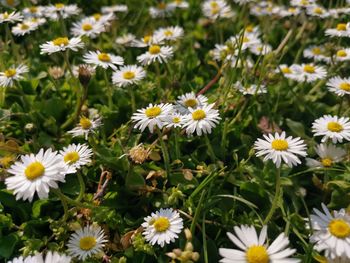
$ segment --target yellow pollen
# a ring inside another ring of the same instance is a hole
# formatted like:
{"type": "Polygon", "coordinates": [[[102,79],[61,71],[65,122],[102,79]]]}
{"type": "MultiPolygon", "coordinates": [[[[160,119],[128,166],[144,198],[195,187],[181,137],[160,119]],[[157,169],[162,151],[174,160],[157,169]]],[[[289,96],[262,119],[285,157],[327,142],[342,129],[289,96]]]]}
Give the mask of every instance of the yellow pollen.
{"type": "Polygon", "coordinates": [[[161,108],[157,106],[153,107],[146,109],[145,113],[148,118],[152,118],[156,117],[161,114],[161,108]]]}
{"type": "Polygon", "coordinates": [[[71,164],[76,163],[80,158],[80,154],[79,156],[78,152],[74,151],[70,152],[68,152],[64,157],[64,161],[67,163],[71,164]]]}
{"type": "Polygon", "coordinates": [[[168,218],[166,217],[160,217],[156,219],[153,224],[154,227],[157,232],[163,232],[169,229],[170,225],[170,222],[168,218]]]}
{"type": "Polygon", "coordinates": [[[38,10],[37,7],[33,6],[31,7],[29,7],[29,11],[32,13],[37,13],[38,10]]]}
{"type": "Polygon", "coordinates": [[[143,37],[143,42],[146,43],[150,42],[152,38],[152,36],[148,35],[147,35],[143,37]]]}
{"type": "Polygon", "coordinates": [[[161,49],[159,45],[153,45],[149,47],[149,53],[153,55],[158,54],[159,54],[161,49]]]}
{"type": "Polygon", "coordinates": [[[95,247],[96,243],[96,238],[92,236],[86,236],[82,238],[81,238],[79,242],[79,245],[80,249],[85,250],[83,251],[88,251],[95,247]]]}
{"type": "Polygon", "coordinates": [[[15,2],[14,0],[6,0],[7,5],[12,6],[14,6],[15,2]]]}
{"type": "Polygon", "coordinates": [[[11,69],[13,68],[7,70],[6,69],[4,73],[7,78],[11,78],[11,77],[15,76],[16,72],[16,69],[11,69]]]}
{"type": "Polygon", "coordinates": [[[282,73],[287,74],[291,74],[292,72],[290,68],[289,67],[285,67],[281,69],[282,73]]]}
{"type": "Polygon", "coordinates": [[[189,107],[193,107],[192,108],[198,105],[197,100],[195,99],[188,99],[184,102],[185,106],[189,107]]]}
{"type": "Polygon", "coordinates": [[[263,246],[254,246],[256,245],[249,247],[247,251],[246,252],[246,259],[248,263],[268,263],[269,261],[269,256],[265,247],[263,246]]]}
{"type": "Polygon", "coordinates": [[[315,67],[311,65],[305,65],[304,68],[303,68],[305,72],[310,73],[315,73],[315,67]]]}
{"type": "Polygon", "coordinates": [[[316,47],[312,49],[312,53],[315,55],[320,55],[322,52],[320,48],[316,47]]]}
{"type": "Polygon", "coordinates": [[[327,158],[323,158],[321,161],[321,162],[324,167],[328,167],[332,166],[333,161],[331,160],[333,159],[327,158]]]}
{"type": "Polygon", "coordinates": [[[343,130],[343,126],[337,122],[330,122],[327,124],[327,128],[329,131],[336,132],[341,132],[343,130]]]}
{"type": "Polygon", "coordinates": [[[289,146],[287,141],[283,139],[276,139],[272,141],[271,146],[274,150],[280,151],[284,151],[288,149],[289,146]]]}
{"type": "Polygon", "coordinates": [[[174,117],[173,119],[173,123],[179,123],[180,122],[180,118],[178,117],[174,117]]]}
{"type": "Polygon", "coordinates": [[[338,52],[337,50],[336,56],[339,57],[346,57],[347,55],[346,51],[344,50],[339,50],[338,52]]]}
{"type": "Polygon", "coordinates": [[[321,8],[317,7],[315,8],[314,9],[314,13],[322,15],[320,14],[323,14],[323,10],[321,8]]]}
{"type": "Polygon", "coordinates": [[[98,55],[98,59],[101,61],[106,62],[110,62],[111,60],[110,56],[106,53],[101,53],[99,54],[98,55]]]}
{"type": "Polygon", "coordinates": [[[214,8],[212,9],[217,8],[219,7],[219,6],[217,2],[212,1],[210,4],[211,8],[214,8]]]}
{"type": "Polygon", "coordinates": [[[306,5],[304,6],[309,5],[309,1],[307,0],[303,0],[299,3],[302,5],[306,5]]]}
{"type": "Polygon", "coordinates": [[[291,13],[295,13],[296,12],[296,8],[290,8],[287,10],[291,13]]]}
{"type": "Polygon", "coordinates": [[[127,71],[123,73],[123,78],[126,79],[130,80],[131,79],[135,78],[135,73],[131,71],[127,71]]]}
{"type": "Polygon", "coordinates": [[[85,117],[81,117],[80,121],[79,122],[80,126],[85,130],[89,129],[92,125],[91,121],[87,118],[85,117]]]}
{"type": "Polygon", "coordinates": [[[243,43],[246,43],[250,41],[251,40],[247,37],[243,37],[243,43]]]}
{"type": "Polygon", "coordinates": [[[350,224],[344,220],[342,219],[334,219],[332,220],[331,220],[328,226],[328,228],[331,234],[336,237],[339,238],[343,239],[349,237],[350,237],[350,224]]]}
{"type": "Polygon", "coordinates": [[[55,6],[57,9],[61,9],[64,8],[65,5],[62,3],[56,3],[55,6]]]}
{"type": "Polygon", "coordinates": [[[99,21],[101,17],[101,14],[97,13],[93,14],[94,19],[97,21],[99,21]]]}
{"type": "Polygon", "coordinates": [[[57,38],[52,41],[55,46],[67,46],[69,43],[69,41],[67,37],[61,37],[57,38]]]}
{"type": "Polygon", "coordinates": [[[158,9],[159,9],[163,10],[166,9],[167,5],[163,2],[162,2],[158,4],[158,9]]]}
{"type": "Polygon", "coordinates": [[[27,166],[27,167],[24,172],[27,179],[32,181],[40,177],[44,174],[45,170],[45,168],[40,162],[36,161],[27,166]]]}
{"type": "Polygon", "coordinates": [[[210,3],[211,9],[211,13],[215,15],[215,14],[219,13],[220,9],[219,10],[219,6],[217,2],[212,2],[210,3]]]}
{"type": "Polygon", "coordinates": [[[347,25],[348,24],[342,23],[339,24],[338,23],[336,29],[339,31],[346,31],[347,25]]]}
{"type": "Polygon", "coordinates": [[[169,37],[173,36],[173,32],[169,30],[166,30],[164,33],[165,36],[169,37]]]}
{"type": "Polygon", "coordinates": [[[206,116],[206,115],[205,111],[204,111],[200,109],[197,110],[193,112],[192,113],[192,119],[195,120],[200,120],[205,118],[206,116]]]}
{"type": "Polygon", "coordinates": [[[252,26],[254,25],[249,25],[245,28],[245,32],[246,31],[250,33],[253,32],[254,27],[252,26]]]}
{"type": "Polygon", "coordinates": [[[3,18],[5,19],[9,18],[9,14],[6,12],[4,13],[3,14],[3,18]]]}
{"type": "Polygon", "coordinates": [[[21,23],[21,30],[25,30],[29,29],[29,26],[27,24],[23,23],[22,25],[21,23]]]}
{"type": "Polygon", "coordinates": [[[350,91],[350,83],[347,83],[345,82],[340,84],[340,89],[346,91],[350,91]]]}
{"type": "Polygon", "coordinates": [[[93,29],[91,28],[93,28],[91,24],[87,23],[86,23],[82,25],[82,29],[85,31],[89,31],[93,29]]]}

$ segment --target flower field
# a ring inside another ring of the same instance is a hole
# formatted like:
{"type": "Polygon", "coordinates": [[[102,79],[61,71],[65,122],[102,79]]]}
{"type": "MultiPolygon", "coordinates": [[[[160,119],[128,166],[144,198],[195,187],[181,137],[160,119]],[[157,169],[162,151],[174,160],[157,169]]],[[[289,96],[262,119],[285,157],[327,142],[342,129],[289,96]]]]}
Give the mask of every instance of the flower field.
{"type": "Polygon", "coordinates": [[[73,262],[149,263],[153,262],[216,263],[350,263],[350,0],[273,0],[80,0],[74,1],[0,0],[0,262],[17,263],[66,263],[73,262]]]}

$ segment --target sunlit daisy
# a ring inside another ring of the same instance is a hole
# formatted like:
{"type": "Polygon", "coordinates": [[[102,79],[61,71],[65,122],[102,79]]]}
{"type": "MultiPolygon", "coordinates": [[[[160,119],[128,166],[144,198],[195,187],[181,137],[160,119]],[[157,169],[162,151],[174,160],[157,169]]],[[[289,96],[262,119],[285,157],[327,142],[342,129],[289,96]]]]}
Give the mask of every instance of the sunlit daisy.
{"type": "Polygon", "coordinates": [[[154,18],[161,17],[165,17],[171,15],[175,8],[174,6],[167,3],[160,1],[157,6],[153,6],[149,8],[149,12],[151,17],[154,18]]]}
{"type": "Polygon", "coordinates": [[[127,12],[128,10],[128,6],[126,5],[116,4],[118,5],[108,6],[103,6],[101,9],[102,13],[106,13],[123,12],[127,12]]]}
{"type": "Polygon", "coordinates": [[[91,157],[93,153],[91,149],[85,144],[71,144],[66,147],[63,148],[59,153],[63,159],[66,164],[70,167],[75,167],[73,168],[79,169],[80,167],[90,163],[91,161],[91,157]]]}
{"type": "Polygon", "coordinates": [[[279,16],[283,17],[296,16],[300,14],[302,12],[300,8],[294,7],[290,7],[285,9],[284,8],[279,12],[279,16]]]}
{"type": "Polygon", "coordinates": [[[189,7],[189,3],[187,1],[183,0],[174,0],[168,4],[170,5],[168,6],[182,9],[187,9],[189,7]]]}
{"type": "Polygon", "coordinates": [[[46,16],[53,20],[59,20],[57,19],[62,18],[64,19],[69,17],[75,15],[79,14],[81,10],[80,10],[76,4],[72,4],[66,5],[62,3],[55,3],[57,4],[47,6],[45,12],[45,16],[46,16]]]}
{"type": "Polygon", "coordinates": [[[314,132],[314,136],[323,136],[322,140],[320,141],[325,142],[329,139],[331,139],[333,143],[342,142],[343,142],[343,139],[350,141],[350,125],[349,118],[347,117],[341,117],[328,115],[324,115],[324,116],[320,118],[315,120],[312,125],[312,132],[314,132]]]}
{"type": "Polygon", "coordinates": [[[32,201],[35,193],[37,193],[40,199],[48,198],[49,188],[58,188],[58,182],[65,182],[65,176],[68,171],[66,165],[56,151],[41,149],[36,155],[32,154],[24,155],[21,156],[21,160],[14,163],[7,171],[9,173],[15,175],[6,178],[5,182],[8,190],[13,190],[16,196],[16,200],[20,199],[32,201]]]}
{"type": "Polygon", "coordinates": [[[335,163],[339,162],[343,160],[347,152],[343,149],[335,146],[336,145],[331,144],[329,145],[325,144],[321,144],[314,148],[317,154],[320,158],[320,160],[310,159],[312,158],[306,158],[306,164],[310,167],[318,167],[316,168],[330,167],[335,163]]]}
{"type": "Polygon", "coordinates": [[[345,257],[350,258],[350,217],[344,208],[339,211],[334,211],[331,213],[326,206],[322,204],[323,211],[313,208],[314,214],[310,215],[313,232],[310,238],[310,241],[315,244],[314,249],[318,251],[324,251],[326,256],[331,258],[340,257],[345,257]]]}
{"type": "Polygon", "coordinates": [[[165,244],[169,244],[175,241],[176,238],[178,238],[178,234],[182,231],[183,227],[183,219],[181,218],[179,213],[171,208],[166,209],[162,209],[144,218],[145,222],[142,225],[143,229],[143,234],[148,242],[153,245],[158,244],[163,248],[165,244]]]}
{"type": "Polygon", "coordinates": [[[117,65],[119,66],[124,64],[124,60],[122,57],[111,54],[98,51],[90,51],[82,57],[85,63],[92,64],[96,66],[100,66],[105,69],[109,67],[115,70],[117,69],[117,65]]]}
{"type": "Polygon", "coordinates": [[[149,47],[153,45],[160,45],[164,44],[164,40],[163,36],[156,35],[152,34],[146,34],[148,35],[144,35],[141,39],[136,39],[132,41],[130,46],[137,47],[141,47],[139,48],[145,47],[149,47]]]}
{"type": "Polygon", "coordinates": [[[350,59],[350,48],[342,48],[344,49],[339,49],[335,54],[335,60],[338,61],[349,61],[350,59]]]}
{"type": "Polygon", "coordinates": [[[84,47],[84,43],[82,42],[80,37],[74,37],[70,39],[66,37],[60,37],[50,41],[49,41],[39,46],[41,50],[40,54],[49,54],[49,55],[56,52],[60,52],[64,51],[68,49],[73,51],[77,51],[79,48],[83,48],[84,47]]]}
{"type": "Polygon", "coordinates": [[[264,156],[263,162],[267,161],[271,159],[276,166],[280,168],[282,161],[290,167],[295,166],[301,163],[300,158],[299,160],[298,155],[304,157],[307,155],[306,150],[306,145],[303,140],[298,137],[294,138],[290,136],[286,138],[286,134],[284,131],[279,135],[276,131],[275,136],[274,134],[263,135],[264,139],[259,139],[254,143],[254,147],[257,151],[255,156],[264,156]]]}
{"type": "Polygon", "coordinates": [[[202,11],[204,15],[205,16],[210,19],[215,20],[221,18],[229,18],[234,16],[234,14],[230,6],[223,0],[207,0],[202,3],[202,11]]]}
{"type": "Polygon", "coordinates": [[[183,128],[185,128],[187,134],[192,134],[196,133],[199,137],[203,134],[210,134],[213,128],[218,124],[221,119],[219,115],[219,111],[213,108],[215,104],[207,104],[202,106],[195,109],[189,108],[190,113],[183,116],[182,121],[183,128]]]}
{"type": "Polygon", "coordinates": [[[167,117],[172,111],[173,107],[172,105],[167,103],[166,104],[160,103],[162,104],[151,104],[146,108],[144,108],[137,110],[137,112],[133,114],[131,118],[134,123],[135,121],[135,128],[139,129],[143,131],[148,127],[149,131],[152,133],[154,132],[154,128],[157,127],[161,130],[165,124],[166,119],[167,121],[167,117]]]}
{"type": "Polygon", "coordinates": [[[173,113],[169,114],[165,122],[166,129],[167,128],[181,128],[182,126],[182,119],[183,115],[180,115],[182,114],[175,112],[171,112],[173,113]]]}
{"type": "Polygon", "coordinates": [[[328,80],[328,81],[326,84],[327,87],[329,91],[333,92],[339,96],[350,95],[350,78],[342,78],[338,76],[337,76],[328,80]]]}
{"type": "Polygon", "coordinates": [[[303,56],[307,58],[311,58],[315,60],[315,61],[319,61],[330,62],[331,58],[327,55],[326,56],[326,51],[324,46],[311,46],[303,50],[303,56]]]}
{"type": "Polygon", "coordinates": [[[136,40],[136,36],[132,34],[128,33],[116,38],[115,42],[120,45],[129,46],[131,46],[131,43],[136,40]]]}
{"type": "Polygon", "coordinates": [[[324,8],[321,6],[315,5],[313,6],[309,6],[306,11],[308,15],[322,18],[326,18],[330,16],[329,12],[324,8]]]}
{"type": "Polygon", "coordinates": [[[15,81],[18,81],[24,79],[23,74],[29,72],[29,68],[25,65],[22,64],[16,67],[14,65],[4,71],[5,72],[0,72],[0,86],[7,87],[11,87],[13,86],[15,81]]]}
{"type": "Polygon", "coordinates": [[[240,34],[230,37],[228,41],[238,50],[238,49],[245,50],[249,48],[253,47],[257,45],[263,45],[261,44],[261,40],[258,35],[259,34],[253,33],[249,33],[245,32],[242,36],[242,34],[240,34]]]}
{"type": "Polygon", "coordinates": [[[38,27],[39,26],[35,23],[30,22],[32,21],[27,21],[17,24],[16,26],[12,27],[11,32],[12,30],[13,35],[18,36],[22,36],[31,32],[37,29],[38,27]]]}
{"type": "Polygon", "coordinates": [[[349,23],[341,23],[337,24],[336,28],[326,29],[325,33],[327,36],[334,37],[350,37],[350,27],[349,23]]]}
{"type": "Polygon", "coordinates": [[[56,252],[54,252],[48,251],[45,257],[42,253],[32,256],[22,257],[22,256],[12,259],[11,261],[7,261],[7,263],[70,263],[72,258],[64,254],[60,254],[56,252]]]}
{"type": "Polygon", "coordinates": [[[129,66],[124,66],[122,67],[118,70],[114,72],[112,78],[113,84],[119,87],[124,87],[126,86],[138,84],[143,78],[145,78],[146,74],[145,70],[143,68],[136,65],[127,65],[129,66]]]}
{"type": "Polygon", "coordinates": [[[91,38],[95,38],[102,32],[103,32],[105,28],[104,28],[103,24],[100,23],[90,18],[86,18],[82,20],[73,24],[73,26],[71,30],[72,35],[77,36],[87,36],[91,38]]]}
{"type": "Polygon", "coordinates": [[[3,23],[7,22],[9,23],[13,23],[17,22],[22,21],[23,17],[21,14],[15,11],[14,11],[10,13],[6,12],[2,13],[0,13],[0,24],[3,23]]]}
{"type": "Polygon", "coordinates": [[[255,228],[251,226],[242,225],[239,227],[235,225],[234,230],[235,234],[227,233],[228,238],[240,249],[219,248],[219,253],[223,258],[218,262],[227,263],[287,263],[296,263],[301,261],[298,259],[288,258],[296,252],[296,250],[289,248],[289,238],[282,232],[269,246],[267,242],[267,226],[263,226],[259,236],[258,235],[255,228]]]}
{"type": "Polygon", "coordinates": [[[29,22],[33,24],[34,25],[38,26],[38,27],[46,23],[47,21],[46,19],[41,17],[42,18],[36,17],[31,17],[33,18],[29,18],[23,21],[25,23],[29,22]]]}
{"type": "Polygon", "coordinates": [[[87,140],[90,133],[94,133],[99,126],[101,126],[101,118],[91,119],[90,119],[86,117],[81,117],[79,122],[78,126],[73,129],[70,131],[68,131],[68,133],[72,134],[73,137],[82,136],[84,136],[85,140],[87,140]]]}
{"type": "Polygon", "coordinates": [[[104,244],[107,240],[103,229],[99,226],[94,225],[89,225],[74,232],[71,236],[68,242],[67,247],[68,247],[67,252],[72,256],[84,261],[86,259],[98,253],[103,251],[104,244]]]}
{"type": "Polygon", "coordinates": [[[143,65],[149,65],[154,62],[165,63],[173,56],[173,48],[169,46],[168,46],[151,45],[146,53],[142,54],[137,57],[137,61],[143,65]]]}
{"type": "Polygon", "coordinates": [[[172,26],[170,27],[160,28],[154,32],[154,35],[160,39],[169,40],[176,40],[182,37],[184,33],[184,29],[178,26],[172,26]]]}
{"type": "Polygon", "coordinates": [[[294,65],[289,66],[285,64],[281,64],[277,70],[276,68],[276,72],[278,73],[282,73],[284,77],[288,78],[289,79],[296,80],[300,78],[300,68],[296,66],[298,65],[292,64],[294,65]]]}
{"type": "Polygon", "coordinates": [[[258,85],[254,84],[250,84],[243,86],[241,82],[237,81],[234,85],[234,87],[240,91],[243,95],[254,95],[263,93],[267,93],[267,89],[266,89],[265,85],[262,84],[258,85]]]}
{"type": "Polygon", "coordinates": [[[315,81],[319,79],[323,79],[327,76],[327,72],[326,68],[322,66],[318,66],[311,63],[309,64],[305,64],[297,65],[295,66],[296,70],[299,74],[298,75],[297,81],[302,82],[306,81],[307,82],[311,82],[315,81]]]}
{"type": "Polygon", "coordinates": [[[115,17],[114,13],[108,13],[104,14],[96,13],[91,16],[87,18],[90,19],[94,20],[94,21],[104,25],[104,27],[108,27],[112,21],[116,19],[116,15],[115,17]]]}
{"type": "Polygon", "coordinates": [[[257,45],[253,45],[249,47],[250,52],[251,52],[256,55],[258,56],[263,55],[265,55],[271,52],[272,51],[272,47],[270,45],[266,44],[255,44],[257,45]]]}
{"type": "Polygon", "coordinates": [[[22,10],[23,15],[27,18],[27,17],[31,18],[32,17],[42,17],[45,11],[45,8],[42,6],[29,6],[31,7],[27,7],[22,10]]]}
{"type": "Polygon", "coordinates": [[[182,114],[188,114],[190,113],[189,108],[196,109],[199,107],[201,107],[207,104],[208,98],[203,95],[201,95],[195,96],[197,95],[193,92],[189,92],[178,97],[176,103],[175,107],[177,111],[178,111],[182,114]]]}

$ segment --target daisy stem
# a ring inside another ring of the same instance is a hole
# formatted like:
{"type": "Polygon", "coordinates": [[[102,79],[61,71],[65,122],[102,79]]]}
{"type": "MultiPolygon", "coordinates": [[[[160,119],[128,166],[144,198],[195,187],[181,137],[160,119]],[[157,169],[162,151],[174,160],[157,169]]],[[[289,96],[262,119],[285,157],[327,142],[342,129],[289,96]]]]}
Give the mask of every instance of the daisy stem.
{"type": "Polygon", "coordinates": [[[113,105],[113,90],[111,86],[110,84],[109,86],[109,81],[108,79],[107,72],[108,71],[104,70],[104,76],[106,84],[108,91],[108,106],[110,110],[112,109],[113,105]]]}
{"type": "Polygon", "coordinates": [[[64,56],[65,63],[68,70],[70,74],[72,79],[76,79],[73,73],[72,68],[69,61],[69,57],[68,50],[64,51],[66,52],[62,52],[64,53],[63,57],[64,56]]]}
{"type": "Polygon", "coordinates": [[[80,191],[78,196],[75,200],[75,201],[80,202],[82,199],[85,192],[85,184],[82,176],[80,171],[77,172],[77,176],[79,183],[80,187],[80,191]]]}
{"type": "Polygon", "coordinates": [[[170,173],[170,166],[169,155],[167,147],[163,139],[163,135],[160,130],[159,128],[156,128],[158,135],[162,150],[163,157],[166,170],[166,171],[168,177],[170,173]]]}
{"type": "Polygon", "coordinates": [[[16,44],[13,37],[10,29],[8,23],[5,23],[6,37],[6,41],[7,39],[6,43],[7,43],[9,38],[10,40],[10,42],[13,54],[17,59],[19,62],[20,60],[20,59],[16,44]]]}
{"type": "Polygon", "coordinates": [[[66,198],[64,194],[59,190],[54,189],[54,193],[58,196],[61,201],[64,211],[63,221],[66,222],[68,218],[68,206],[66,198]]]}
{"type": "Polygon", "coordinates": [[[211,161],[214,162],[216,161],[216,157],[213,149],[209,139],[206,133],[205,135],[204,135],[208,150],[211,161]]]}
{"type": "Polygon", "coordinates": [[[265,219],[263,223],[265,226],[270,221],[276,210],[277,209],[280,196],[281,190],[281,168],[280,166],[277,170],[276,179],[275,194],[270,210],[265,219]]]}
{"type": "Polygon", "coordinates": [[[5,102],[6,91],[6,87],[0,87],[0,108],[2,108],[4,106],[5,102]]]}
{"type": "Polygon", "coordinates": [[[176,159],[179,159],[180,157],[179,143],[178,130],[179,129],[174,129],[174,133],[175,147],[175,155],[176,159]]]}
{"type": "Polygon", "coordinates": [[[134,91],[132,86],[131,86],[128,88],[129,90],[131,101],[131,108],[133,114],[136,110],[135,97],[134,91]]]}
{"type": "Polygon", "coordinates": [[[344,96],[342,96],[339,103],[339,106],[337,114],[339,116],[341,113],[343,107],[344,101],[344,96]]]}

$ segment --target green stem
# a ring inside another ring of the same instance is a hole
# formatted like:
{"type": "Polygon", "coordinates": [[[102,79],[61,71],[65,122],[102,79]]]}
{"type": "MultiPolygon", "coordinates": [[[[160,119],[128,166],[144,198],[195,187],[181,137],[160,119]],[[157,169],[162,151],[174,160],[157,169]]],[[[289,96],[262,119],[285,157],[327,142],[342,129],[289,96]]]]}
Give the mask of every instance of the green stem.
{"type": "Polygon", "coordinates": [[[19,62],[20,60],[20,58],[16,44],[13,37],[10,29],[8,23],[5,23],[6,36],[7,42],[9,38],[10,40],[10,42],[13,54],[17,59],[19,62]]]}
{"type": "Polygon", "coordinates": [[[168,150],[166,145],[163,139],[163,135],[159,129],[157,128],[156,128],[159,138],[159,139],[161,146],[164,162],[166,170],[166,171],[168,177],[170,173],[170,163],[168,150]]]}
{"type": "Polygon", "coordinates": [[[64,201],[68,204],[72,205],[73,206],[84,208],[88,208],[92,209],[96,207],[95,206],[87,204],[84,204],[78,201],[72,199],[63,194],[60,190],[61,189],[52,189],[52,192],[59,196],[61,200],[64,199],[64,201]]]}
{"type": "Polygon", "coordinates": [[[64,60],[67,68],[70,73],[71,77],[71,78],[75,80],[76,79],[72,70],[71,63],[70,65],[69,58],[69,54],[68,52],[70,51],[66,50],[63,55],[64,56],[64,60]]]}
{"type": "Polygon", "coordinates": [[[6,87],[0,87],[0,108],[2,108],[4,106],[5,102],[6,91],[6,87]]]}
{"type": "Polygon", "coordinates": [[[64,211],[63,221],[66,222],[68,218],[68,206],[66,198],[62,192],[60,191],[54,191],[54,193],[58,196],[61,201],[64,211]]]}
{"type": "Polygon", "coordinates": [[[207,134],[204,135],[207,146],[210,158],[211,158],[211,161],[215,163],[216,159],[217,159],[216,157],[213,149],[209,139],[207,135],[207,134]]]}
{"type": "Polygon", "coordinates": [[[84,195],[85,191],[85,184],[82,176],[80,171],[77,172],[77,176],[79,183],[80,187],[80,191],[78,196],[75,200],[75,201],[80,202],[82,199],[84,195]]]}
{"type": "Polygon", "coordinates": [[[174,142],[175,146],[175,155],[176,159],[179,159],[180,157],[179,142],[178,129],[174,129],[174,138],[175,144],[174,142]]]}
{"type": "Polygon", "coordinates": [[[203,202],[206,191],[207,190],[203,190],[196,208],[195,212],[190,228],[190,230],[193,236],[194,236],[194,234],[195,226],[199,218],[200,213],[202,206],[202,202],[203,202]]]}
{"type": "Polygon", "coordinates": [[[132,112],[133,114],[136,110],[135,96],[134,91],[132,86],[131,86],[128,88],[129,90],[131,101],[131,106],[132,112]]]}
{"type": "Polygon", "coordinates": [[[264,225],[268,225],[266,224],[270,221],[276,210],[277,209],[280,196],[281,190],[281,167],[279,167],[277,171],[276,178],[276,184],[275,195],[269,212],[264,221],[264,225]]]}
{"type": "Polygon", "coordinates": [[[104,68],[104,73],[105,85],[107,86],[108,92],[108,106],[110,110],[113,108],[113,90],[111,85],[109,85],[109,82],[107,74],[107,70],[105,69],[104,68]]]}

